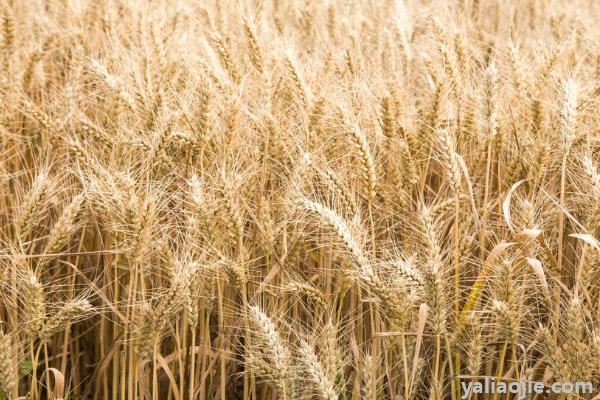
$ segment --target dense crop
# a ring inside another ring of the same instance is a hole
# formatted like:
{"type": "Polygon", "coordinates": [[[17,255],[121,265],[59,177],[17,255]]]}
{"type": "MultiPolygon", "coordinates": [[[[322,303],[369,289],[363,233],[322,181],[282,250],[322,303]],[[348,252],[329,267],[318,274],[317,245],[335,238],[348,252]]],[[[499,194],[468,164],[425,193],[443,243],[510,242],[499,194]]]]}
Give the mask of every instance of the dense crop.
{"type": "Polygon", "coordinates": [[[597,237],[600,230],[600,2],[581,0],[368,0],[312,1],[290,0],[0,0],[0,398],[61,399],[284,399],[460,399],[460,381],[488,375],[500,380],[585,381],[600,389],[600,257],[597,237]]]}

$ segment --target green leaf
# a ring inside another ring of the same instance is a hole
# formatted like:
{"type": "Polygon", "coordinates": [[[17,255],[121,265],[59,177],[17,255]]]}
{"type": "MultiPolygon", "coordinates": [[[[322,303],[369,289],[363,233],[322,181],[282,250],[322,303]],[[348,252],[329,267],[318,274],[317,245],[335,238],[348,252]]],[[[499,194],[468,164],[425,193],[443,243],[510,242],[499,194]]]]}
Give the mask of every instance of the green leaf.
{"type": "MultiPolygon", "coordinates": [[[[19,371],[21,376],[28,375],[32,374],[33,368],[33,364],[32,360],[26,360],[21,363],[19,371]]],[[[1,398],[0,396],[0,400],[4,400],[1,398]]]]}

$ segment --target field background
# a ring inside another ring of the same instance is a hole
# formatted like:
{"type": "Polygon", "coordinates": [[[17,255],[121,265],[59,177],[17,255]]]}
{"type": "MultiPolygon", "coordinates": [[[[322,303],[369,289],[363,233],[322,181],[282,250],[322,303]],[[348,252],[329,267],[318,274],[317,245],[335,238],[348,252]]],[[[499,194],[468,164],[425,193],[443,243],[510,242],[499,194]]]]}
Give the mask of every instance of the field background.
{"type": "MultiPolygon", "coordinates": [[[[597,238],[600,226],[600,1],[588,0],[376,0],[314,1],[290,0],[0,0],[0,399],[196,399],[457,400],[461,395],[460,383],[491,375],[499,380],[586,381],[600,389],[600,258],[597,238]]],[[[556,396],[564,399],[591,398],[596,394],[556,396]]],[[[513,399],[507,394],[474,398],[513,399]]]]}

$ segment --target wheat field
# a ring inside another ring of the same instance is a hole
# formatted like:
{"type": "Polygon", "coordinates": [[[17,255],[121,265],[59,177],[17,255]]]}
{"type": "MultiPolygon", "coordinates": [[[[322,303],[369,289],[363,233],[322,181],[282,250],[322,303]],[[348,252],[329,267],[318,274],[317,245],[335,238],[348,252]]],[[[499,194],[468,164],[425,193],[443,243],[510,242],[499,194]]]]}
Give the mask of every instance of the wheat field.
{"type": "Polygon", "coordinates": [[[594,394],[532,394],[528,399],[597,399],[600,388],[600,112],[600,1],[587,0],[0,0],[0,399],[221,400],[301,400],[518,399],[516,394],[466,394],[460,382],[493,377],[499,382],[592,382],[594,394]]]}

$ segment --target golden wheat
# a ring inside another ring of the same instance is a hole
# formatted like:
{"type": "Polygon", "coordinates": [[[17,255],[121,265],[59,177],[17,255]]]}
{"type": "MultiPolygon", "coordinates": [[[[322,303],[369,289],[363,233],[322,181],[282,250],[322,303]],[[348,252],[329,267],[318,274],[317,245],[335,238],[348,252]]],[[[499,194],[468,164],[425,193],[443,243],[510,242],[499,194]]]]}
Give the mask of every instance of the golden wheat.
{"type": "MultiPolygon", "coordinates": [[[[0,399],[243,400],[283,399],[456,400],[464,396],[461,382],[489,376],[503,382],[541,381],[547,386],[557,381],[591,381],[596,392],[556,398],[597,398],[600,387],[600,171],[600,28],[600,4],[585,0],[437,0],[329,1],[271,0],[76,0],[32,1],[0,0],[0,399]]],[[[499,393],[469,399],[512,399],[499,393]]]]}

